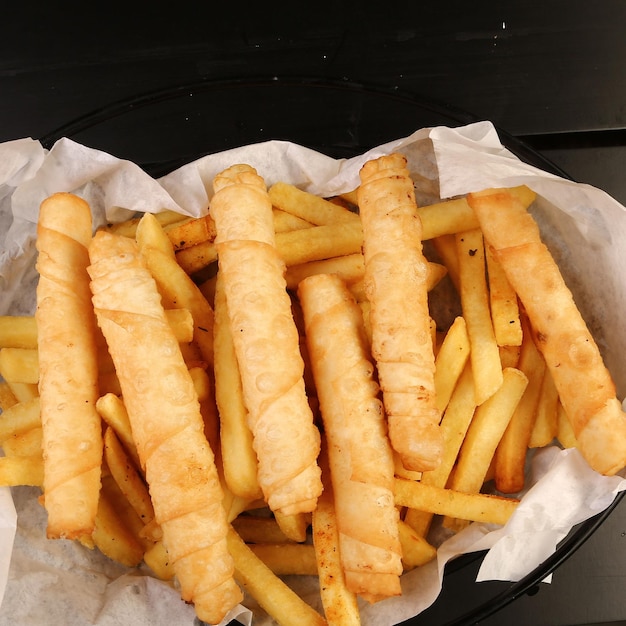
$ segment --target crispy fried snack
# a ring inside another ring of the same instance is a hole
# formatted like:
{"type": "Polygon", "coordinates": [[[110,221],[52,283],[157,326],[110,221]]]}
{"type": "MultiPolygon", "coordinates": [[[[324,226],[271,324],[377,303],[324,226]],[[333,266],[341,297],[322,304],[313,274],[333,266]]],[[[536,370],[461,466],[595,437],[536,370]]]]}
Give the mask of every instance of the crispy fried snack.
{"type": "Polygon", "coordinates": [[[427,295],[428,264],[423,255],[421,239],[422,233],[421,222],[418,216],[413,184],[406,168],[406,157],[396,153],[367,162],[360,171],[361,183],[358,192],[359,209],[363,226],[366,294],[371,303],[372,351],[377,365],[392,445],[399,454],[406,469],[424,471],[436,468],[442,456],[443,440],[438,426],[439,414],[436,407],[434,377],[435,367],[427,295]]]}
{"type": "Polygon", "coordinates": [[[622,469],[626,464],[626,417],[616,396],[615,385],[604,363],[600,352],[551,253],[542,241],[537,223],[521,203],[505,190],[492,189],[469,195],[468,201],[476,213],[487,241],[518,295],[529,317],[536,342],[552,375],[564,408],[571,423],[582,454],[596,471],[610,475],[622,469]]]}
{"type": "Polygon", "coordinates": [[[116,368],[138,453],[149,487],[156,520],[163,532],[163,539],[180,586],[181,598],[194,604],[199,618],[209,623],[218,623],[243,597],[233,577],[234,567],[226,542],[228,526],[222,502],[223,494],[212,451],[204,434],[204,425],[194,384],[162,306],[155,281],[142,260],[137,244],[131,239],[101,231],[95,236],[89,249],[91,260],[89,268],[94,308],[116,368]]]}
{"type": "Polygon", "coordinates": [[[303,376],[304,364],[299,348],[299,337],[292,313],[284,276],[284,263],[276,251],[271,203],[263,179],[249,165],[234,165],[216,176],[210,210],[216,223],[219,270],[222,273],[232,335],[242,380],[242,387],[259,466],[258,480],[270,508],[285,515],[313,511],[322,487],[317,457],[320,449],[320,439],[306,395],[303,376]]]}
{"type": "Polygon", "coordinates": [[[306,339],[328,446],[328,456],[335,501],[341,559],[348,589],[372,602],[401,593],[399,576],[402,572],[401,551],[398,527],[399,515],[393,500],[394,470],[393,453],[387,437],[382,403],[378,397],[378,386],[373,378],[374,367],[369,358],[361,310],[343,282],[336,275],[321,274],[307,278],[300,283],[298,293],[304,314],[306,339]]]}
{"type": "Polygon", "coordinates": [[[37,307],[35,315],[38,329],[39,371],[39,387],[43,433],[44,477],[44,502],[48,514],[47,537],[72,539],[91,534],[95,525],[100,487],[102,454],[101,422],[95,406],[98,395],[98,378],[96,336],[96,324],[91,305],[87,268],[89,261],[87,248],[92,237],[92,221],[90,208],[86,202],[72,194],[60,193],[47,198],[41,205],[37,233],[39,283],[37,289],[37,307]]]}

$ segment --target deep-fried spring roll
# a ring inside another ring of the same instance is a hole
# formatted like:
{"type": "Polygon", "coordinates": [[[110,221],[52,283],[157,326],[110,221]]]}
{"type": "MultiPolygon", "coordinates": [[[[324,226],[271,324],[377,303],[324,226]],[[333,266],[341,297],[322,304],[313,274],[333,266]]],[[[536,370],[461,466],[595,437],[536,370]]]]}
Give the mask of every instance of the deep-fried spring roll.
{"type": "Polygon", "coordinates": [[[116,368],[138,453],[148,483],[156,520],[163,532],[163,540],[180,586],[181,598],[194,604],[199,618],[209,623],[218,623],[243,597],[233,577],[234,567],[226,542],[228,527],[225,511],[222,504],[223,494],[213,454],[205,435],[199,400],[190,374],[162,306],[155,281],[145,265],[134,240],[102,231],[95,236],[90,247],[91,264],[89,268],[94,308],[116,368]]]}
{"type": "Polygon", "coordinates": [[[481,193],[468,195],[468,201],[476,213],[487,241],[520,299],[529,317],[537,346],[542,353],[556,385],[562,404],[571,423],[581,452],[592,468],[603,474],[614,474],[626,465],[626,415],[616,397],[615,385],[604,363],[600,352],[551,253],[542,241],[537,223],[525,207],[506,190],[487,190],[481,193]]]}
{"type": "Polygon", "coordinates": [[[434,470],[440,462],[444,441],[438,425],[439,415],[436,407],[434,377],[435,368],[427,294],[428,265],[422,250],[422,226],[418,216],[413,184],[406,167],[406,157],[395,153],[368,162],[360,169],[361,185],[358,191],[359,208],[363,227],[365,268],[365,291],[371,306],[372,353],[376,361],[389,428],[391,442],[406,469],[420,471],[434,470]]]}
{"type": "Polygon", "coordinates": [[[48,516],[47,534],[49,538],[63,538],[74,539],[91,534],[94,528],[100,488],[102,451],[101,419],[95,408],[98,392],[98,379],[96,333],[97,329],[92,306],[87,267],[89,263],[88,246],[92,237],[92,220],[90,208],[85,201],[70,193],[60,193],[47,198],[41,205],[37,230],[38,270],[40,276],[37,291],[36,319],[38,331],[39,367],[39,387],[43,433],[44,476],[44,501],[48,516]]]}
{"type": "Polygon", "coordinates": [[[219,271],[222,275],[233,340],[241,375],[243,393],[258,460],[259,483],[270,508],[285,515],[313,511],[322,488],[321,474],[317,461],[320,448],[320,439],[306,395],[304,379],[304,364],[299,348],[299,336],[293,317],[284,277],[285,265],[275,249],[272,208],[263,179],[249,165],[236,165],[219,174],[214,181],[215,192],[210,209],[216,224],[219,271]]]}
{"type": "Polygon", "coordinates": [[[300,283],[298,292],[304,315],[306,338],[328,446],[328,456],[335,501],[341,559],[348,589],[372,601],[401,594],[399,576],[402,572],[401,551],[398,526],[399,517],[393,498],[394,464],[392,450],[387,435],[382,404],[378,396],[378,386],[373,378],[374,367],[368,358],[367,344],[361,310],[343,282],[336,275],[320,274],[305,279],[300,283]]]}

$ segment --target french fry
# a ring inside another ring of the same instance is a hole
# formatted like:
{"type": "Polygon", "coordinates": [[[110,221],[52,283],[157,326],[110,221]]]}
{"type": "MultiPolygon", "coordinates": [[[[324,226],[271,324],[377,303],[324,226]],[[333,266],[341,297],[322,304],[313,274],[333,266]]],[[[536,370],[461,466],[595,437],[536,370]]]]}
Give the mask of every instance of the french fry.
{"type": "Polygon", "coordinates": [[[351,283],[356,281],[362,279],[364,272],[364,260],[361,253],[345,255],[317,261],[313,261],[288,267],[286,273],[287,288],[295,290],[300,282],[308,276],[323,273],[335,274],[341,277],[347,283],[351,283]]]}
{"type": "Polygon", "coordinates": [[[467,325],[467,330],[470,343],[470,358],[475,379],[476,404],[481,405],[502,385],[502,368],[499,352],[494,333],[489,306],[488,292],[485,275],[485,257],[482,231],[475,229],[456,235],[459,266],[460,292],[463,315],[467,325]]]}
{"type": "Polygon", "coordinates": [[[19,402],[9,385],[6,381],[0,380],[0,411],[4,411],[19,402]]]}
{"type": "Polygon", "coordinates": [[[33,456],[38,456],[42,457],[42,428],[39,426],[18,434],[14,434],[2,441],[1,446],[6,456],[19,456],[26,457],[33,456]]]}
{"type": "Polygon", "coordinates": [[[15,398],[20,402],[27,402],[39,397],[39,389],[37,384],[16,382],[10,380],[6,380],[7,385],[15,398]]]}
{"type": "Polygon", "coordinates": [[[356,593],[348,589],[341,561],[339,541],[339,533],[334,503],[334,495],[328,467],[328,461],[325,448],[322,452],[320,462],[322,469],[325,488],[318,501],[318,506],[312,514],[312,534],[317,566],[321,598],[325,616],[329,626],[359,626],[361,622],[356,593]]]}
{"type": "Polygon", "coordinates": [[[503,435],[495,454],[495,479],[496,487],[500,492],[513,494],[521,491],[525,483],[525,463],[531,435],[536,416],[536,410],[546,367],[544,359],[537,349],[530,333],[528,325],[524,324],[525,330],[518,367],[525,375],[528,380],[527,386],[503,435]]]}
{"type": "Polygon", "coordinates": [[[468,493],[475,493],[480,491],[487,472],[499,442],[528,384],[528,380],[524,373],[516,369],[508,368],[503,371],[503,382],[499,389],[486,401],[477,407],[459,453],[458,462],[449,485],[451,489],[468,493]]]}
{"type": "Polygon", "coordinates": [[[117,485],[144,525],[154,520],[154,510],[147,487],[139,473],[122,446],[113,429],[109,426],[105,431],[104,440],[104,457],[108,468],[117,485]]]}
{"type": "Polygon", "coordinates": [[[423,536],[419,534],[407,523],[399,521],[399,534],[402,547],[402,561],[405,572],[421,566],[436,558],[437,549],[425,540],[423,536]]]}
{"type": "Polygon", "coordinates": [[[99,398],[96,402],[96,408],[99,414],[105,423],[113,429],[123,446],[126,452],[131,457],[137,468],[141,467],[127,411],[122,399],[118,395],[111,393],[107,393],[99,398]]]}
{"type": "Polygon", "coordinates": [[[254,544],[249,546],[252,552],[277,576],[296,575],[303,576],[301,575],[313,576],[317,575],[317,569],[315,551],[313,546],[309,544],[284,544],[254,544]]]}
{"type": "Polygon", "coordinates": [[[0,444],[10,437],[19,435],[41,426],[40,399],[36,397],[33,399],[18,403],[4,410],[0,419],[0,444]]]}
{"type": "Polygon", "coordinates": [[[438,255],[447,269],[447,273],[458,292],[460,291],[459,264],[456,236],[455,234],[440,235],[432,240],[433,245],[438,255]]]}
{"type": "Polygon", "coordinates": [[[571,423],[561,402],[559,402],[557,408],[557,439],[563,448],[578,448],[578,443],[571,423]]]}
{"type": "Polygon", "coordinates": [[[36,454],[31,456],[8,456],[0,457],[0,486],[7,486],[9,487],[23,485],[42,487],[44,475],[43,458],[41,454],[36,454]]]}
{"type": "MultiPolygon", "coordinates": [[[[104,230],[131,238],[135,238],[137,228],[142,216],[137,216],[120,222],[106,225],[103,229],[104,230]]],[[[189,217],[175,211],[169,210],[163,210],[154,214],[156,220],[164,227],[175,224],[179,222],[184,222],[188,221],[189,217]]]]}
{"type": "Polygon", "coordinates": [[[243,588],[252,595],[263,609],[279,623],[288,626],[326,626],[326,621],[322,616],[303,600],[277,576],[270,569],[236,533],[231,527],[227,537],[229,550],[235,562],[235,578],[243,588]]]}
{"type": "Polygon", "coordinates": [[[205,241],[183,249],[176,252],[176,259],[179,266],[189,275],[199,272],[213,263],[217,260],[217,251],[213,241],[205,241]]]}
{"type": "Polygon", "coordinates": [[[505,524],[516,509],[519,501],[512,498],[479,493],[467,493],[448,488],[440,488],[419,482],[396,478],[394,489],[394,498],[397,505],[423,510],[436,514],[465,520],[491,523],[496,524],[505,524]]]}
{"type": "Polygon", "coordinates": [[[166,549],[162,541],[154,541],[145,548],[143,558],[146,565],[151,569],[155,576],[161,580],[168,581],[173,579],[175,574],[166,549]]]}
{"type": "Polygon", "coordinates": [[[559,402],[558,393],[551,374],[547,368],[544,368],[544,373],[536,411],[536,416],[529,443],[529,447],[533,448],[547,446],[557,437],[558,427],[558,408],[559,402]]]}
{"type": "Polygon", "coordinates": [[[37,345],[37,328],[34,316],[0,316],[0,348],[10,347],[13,348],[36,349],[37,345]]]}
{"type": "Polygon", "coordinates": [[[174,250],[178,251],[206,241],[210,241],[214,240],[216,232],[213,217],[208,214],[201,217],[177,222],[171,225],[167,225],[163,229],[172,244],[174,250]]]}
{"type": "Polygon", "coordinates": [[[240,515],[231,522],[231,524],[240,537],[248,544],[253,543],[264,543],[275,544],[292,542],[293,540],[286,536],[281,528],[273,517],[264,517],[256,515],[240,515]]]}
{"type": "Polygon", "coordinates": [[[486,247],[485,254],[487,266],[491,314],[495,337],[498,346],[519,346],[522,342],[522,327],[517,297],[516,293],[490,247],[486,247]]]}
{"type": "Polygon", "coordinates": [[[312,224],[319,225],[333,224],[340,222],[349,222],[358,223],[358,216],[354,213],[325,199],[302,190],[293,185],[282,182],[277,182],[268,189],[268,194],[273,206],[296,216],[312,224]]]}
{"type": "Polygon", "coordinates": [[[288,267],[294,265],[340,256],[355,254],[361,251],[363,238],[361,224],[357,221],[342,222],[335,224],[326,224],[305,229],[276,233],[276,247],[280,256],[288,267]]]}
{"type": "Polygon", "coordinates": [[[310,514],[300,513],[285,515],[278,511],[277,510],[274,514],[277,523],[285,535],[295,542],[304,542],[307,537],[307,530],[310,524],[310,514]]]}
{"type": "Polygon", "coordinates": [[[274,229],[276,233],[283,232],[305,228],[309,228],[313,226],[313,224],[305,220],[300,218],[295,215],[273,207],[273,215],[274,229]]]}
{"type": "Polygon", "coordinates": [[[244,400],[239,368],[231,333],[222,276],[218,275],[216,286],[214,309],[214,335],[215,357],[214,365],[215,387],[215,396],[219,413],[221,456],[225,482],[233,494],[246,498],[258,498],[262,495],[258,479],[258,461],[253,445],[253,436],[247,422],[248,413],[244,400]]]}
{"type": "Polygon", "coordinates": [[[39,376],[39,371],[38,354],[36,349],[16,348],[8,347],[0,349],[0,375],[6,380],[14,382],[29,384],[38,384],[39,376]]]}

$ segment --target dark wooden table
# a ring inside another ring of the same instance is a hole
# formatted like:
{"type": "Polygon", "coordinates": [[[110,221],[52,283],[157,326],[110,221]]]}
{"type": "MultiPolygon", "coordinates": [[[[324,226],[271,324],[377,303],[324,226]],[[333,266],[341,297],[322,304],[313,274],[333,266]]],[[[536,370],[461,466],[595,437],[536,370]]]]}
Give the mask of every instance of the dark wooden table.
{"type": "MultiPolygon", "coordinates": [[[[576,180],[599,186],[626,204],[626,37],[626,4],[621,0],[582,1],[550,0],[544,3],[488,1],[435,3],[366,3],[319,0],[311,7],[294,3],[220,4],[180,2],[162,7],[154,4],[61,2],[55,3],[12,3],[4,9],[0,54],[0,142],[25,137],[42,138],[87,114],[155,90],[201,81],[307,77],[316,80],[365,86],[443,104],[477,119],[488,119],[559,165],[576,180]]],[[[523,597],[483,622],[491,626],[504,623],[558,626],[626,621],[626,503],[617,508],[590,540],[556,571],[552,585],[542,585],[537,594],[523,597]]],[[[463,579],[453,582],[444,602],[415,624],[443,624],[451,617],[451,604],[477,602],[498,593],[503,587],[495,582],[471,586],[463,579]]],[[[106,148],[118,156],[126,157],[124,137],[108,137],[106,148]]]]}

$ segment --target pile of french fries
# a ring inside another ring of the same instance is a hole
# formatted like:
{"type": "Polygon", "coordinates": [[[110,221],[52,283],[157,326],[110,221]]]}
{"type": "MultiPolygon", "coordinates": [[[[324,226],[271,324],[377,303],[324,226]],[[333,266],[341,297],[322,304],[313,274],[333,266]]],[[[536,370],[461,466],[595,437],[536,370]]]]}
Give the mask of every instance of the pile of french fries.
{"type": "MultiPolygon", "coordinates": [[[[424,287],[431,313],[443,297],[455,313],[451,320],[423,319],[432,351],[434,396],[431,411],[443,444],[434,467],[422,470],[407,466],[389,440],[385,399],[387,384],[379,380],[375,352],[377,325],[371,286],[367,279],[367,240],[359,210],[360,190],[334,198],[320,198],[287,183],[276,183],[265,191],[273,223],[273,245],[284,266],[283,280],[303,364],[302,382],[318,438],[313,450],[322,487],[304,510],[269,505],[268,491],[259,472],[260,444],[243,373],[242,354],[236,347],[228,279],[220,269],[221,231],[211,210],[202,218],[189,218],[167,210],[103,228],[108,234],[132,240],[159,293],[165,317],[190,376],[202,418],[203,432],[214,458],[227,527],[224,535],[235,581],[279,624],[360,624],[358,598],[374,603],[400,593],[399,586],[373,583],[363,573],[375,568],[364,550],[357,565],[347,566],[347,522],[349,490],[377,475],[378,506],[388,493],[390,508],[385,510],[394,527],[387,547],[400,564],[385,573],[385,581],[434,560],[438,546],[431,539],[433,527],[456,533],[473,521],[504,525],[515,510],[524,487],[527,450],[554,444],[577,448],[588,424],[574,415],[579,398],[555,375],[562,363],[555,363],[537,313],[530,300],[539,276],[526,275],[527,291],[521,294],[503,251],[536,243],[524,230],[511,227],[503,244],[484,224],[494,212],[517,214],[527,225],[535,195],[528,187],[491,190],[414,209],[421,228],[425,264],[424,287]],[[355,351],[365,373],[367,400],[359,400],[341,372],[328,386],[321,376],[355,351]],[[284,576],[317,576],[322,612],[315,610],[289,588],[284,576]],[[330,301],[315,300],[319,276],[329,280],[348,312],[337,327],[331,325],[330,301]],[[356,456],[370,444],[384,461],[356,476],[356,456]],[[327,358],[314,342],[324,333],[334,333],[329,340],[327,358]],[[344,468],[354,472],[354,476],[337,476],[344,468]]],[[[166,536],[146,469],[146,453],[138,449],[130,408],[106,337],[96,335],[98,396],[95,405],[102,431],[99,490],[93,529],[68,536],[132,569],[145,562],[156,578],[174,583],[178,575],[168,551],[166,536]]],[[[35,317],[0,316],[0,446],[0,485],[40,487],[42,507],[46,505],[46,447],[41,415],[38,326],[35,317]]],[[[599,426],[599,451],[583,452],[602,473],[616,473],[626,462],[618,460],[607,466],[594,462],[613,434],[599,426]]],[[[380,520],[358,515],[361,536],[380,520]]],[[[616,395],[609,385],[607,403],[616,395]]]]}

